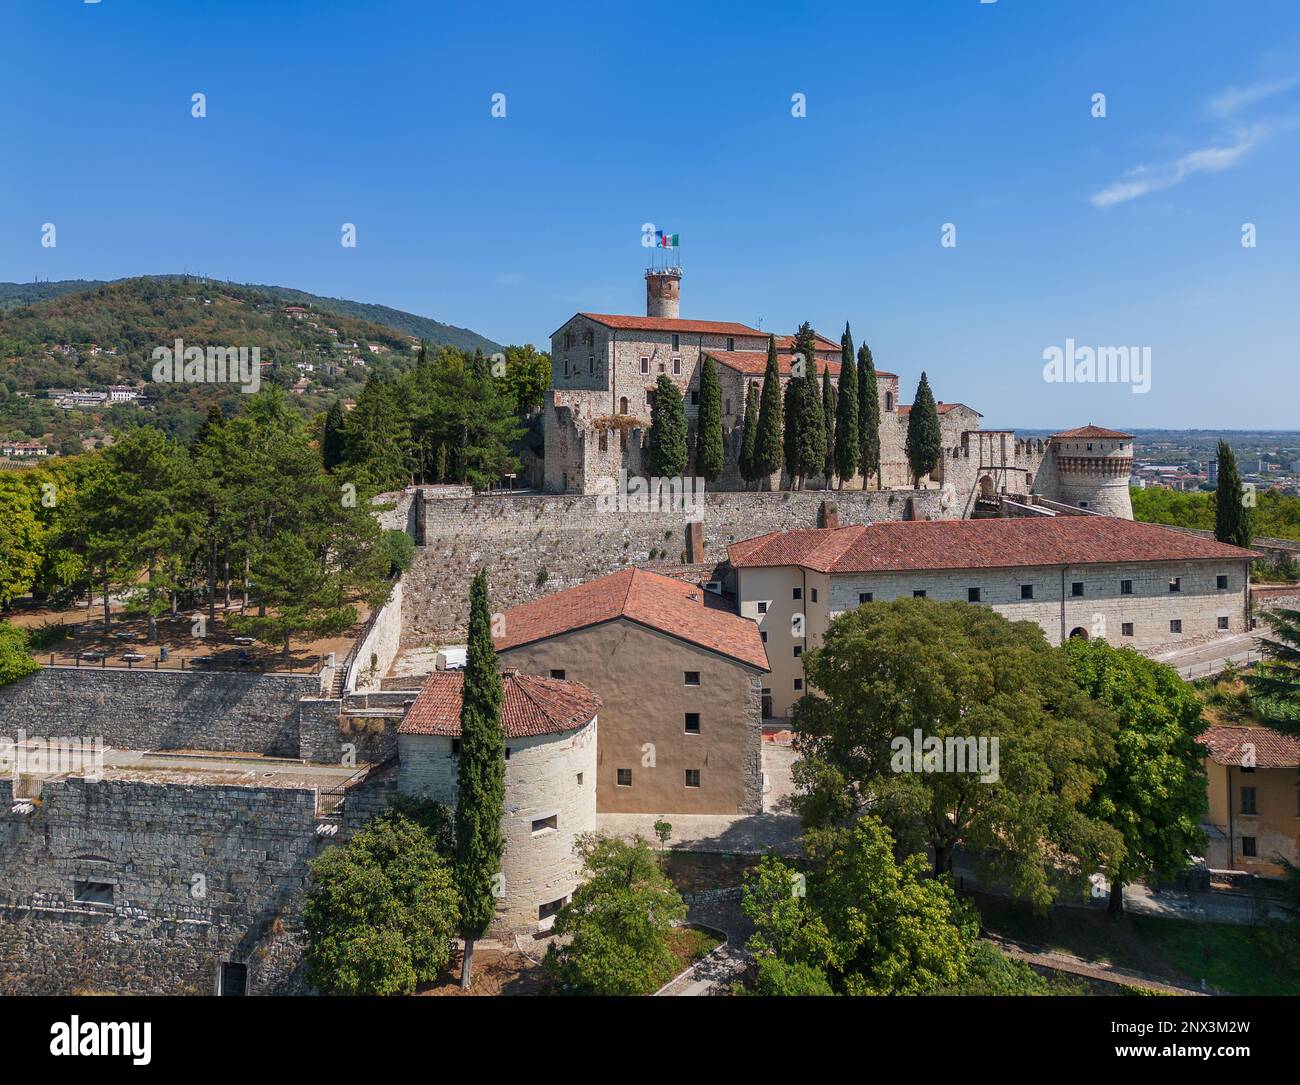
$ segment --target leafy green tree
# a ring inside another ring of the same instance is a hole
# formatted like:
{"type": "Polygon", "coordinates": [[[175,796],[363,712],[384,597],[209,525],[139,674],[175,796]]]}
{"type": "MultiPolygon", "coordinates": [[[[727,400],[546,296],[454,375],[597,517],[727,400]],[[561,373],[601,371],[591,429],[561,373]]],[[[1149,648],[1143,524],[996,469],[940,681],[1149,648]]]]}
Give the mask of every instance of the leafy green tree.
{"type": "Polygon", "coordinates": [[[1203,759],[1205,750],[1198,740],[1205,728],[1200,699],[1172,668],[1152,661],[1130,649],[1115,649],[1102,640],[1070,639],[1066,648],[1073,679],[1086,693],[1112,710],[1119,720],[1114,759],[1098,768],[1098,781],[1088,807],[1092,816],[1116,829],[1125,845],[1105,871],[1111,883],[1109,911],[1113,918],[1123,910],[1123,885],[1152,874],[1171,877],[1185,867],[1190,855],[1203,853],[1205,841],[1200,825],[1208,809],[1203,759]]]}
{"type": "Polygon", "coordinates": [[[307,942],[304,959],[308,982],[327,995],[393,995],[413,993],[419,985],[432,982],[449,962],[457,921],[458,904],[453,873],[427,830],[397,810],[382,812],[344,845],[331,847],[310,863],[312,878],[304,899],[303,921],[307,942]]]}
{"type": "Polygon", "coordinates": [[[742,427],[742,439],[738,467],[741,477],[747,484],[758,481],[760,475],[755,462],[758,430],[758,417],[759,413],[757,388],[755,382],[749,382],[746,394],[744,417],[742,427]]]}
{"type": "Polygon", "coordinates": [[[1262,616],[1272,635],[1262,638],[1262,648],[1267,658],[1246,679],[1256,713],[1269,726],[1289,734],[1300,736],[1300,610],[1277,608],[1264,611],[1262,616]]]}
{"type": "Polygon", "coordinates": [[[29,653],[25,636],[23,632],[8,622],[0,621],[0,688],[39,670],[40,666],[29,653]]]}
{"type": "Polygon", "coordinates": [[[824,420],[823,430],[825,437],[825,454],[822,472],[825,486],[828,490],[833,486],[835,473],[835,451],[836,441],[835,428],[836,410],[835,397],[831,384],[828,366],[823,368],[821,396],[824,420]]]}
{"type": "Polygon", "coordinates": [[[537,351],[531,343],[521,346],[507,346],[504,351],[506,366],[505,377],[508,390],[515,403],[518,416],[524,418],[533,414],[543,406],[546,394],[551,387],[552,371],[550,353],[537,351]]]}
{"type": "Polygon", "coordinates": [[[472,980],[474,942],[484,935],[496,911],[494,883],[499,872],[504,846],[501,825],[504,807],[505,742],[501,718],[503,686],[492,638],[487,573],[480,569],[471,583],[468,643],[462,696],[460,752],[458,763],[458,796],[455,813],[456,869],[462,904],[461,929],[464,945],[461,986],[468,989],[472,980]]]}
{"type": "Polygon", "coordinates": [[[665,374],[660,374],[657,380],[651,411],[651,422],[647,437],[646,467],[651,477],[668,478],[683,476],[687,465],[687,429],[682,398],[673,382],[665,374]]]}
{"type": "Polygon", "coordinates": [[[1113,757],[1114,716],[1074,684],[1064,655],[1049,646],[1040,629],[1030,622],[1011,622],[987,608],[964,603],[909,598],[865,604],[832,620],[821,647],[804,654],[805,673],[810,690],[793,708],[792,725],[803,764],[796,764],[797,806],[807,826],[844,824],[867,812],[880,816],[908,841],[917,830],[933,852],[935,874],[949,872],[954,847],[989,855],[990,873],[1037,907],[1046,907],[1058,893],[1058,873],[1082,881],[1123,852],[1118,832],[1088,816],[1086,805],[1098,780],[1097,767],[1113,757]],[[913,759],[934,739],[952,761],[935,765],[913,759]],[[978,761],[980,739],[984,740],[984,763],[978,761]],[[919,730],[923,749],[914,749],[919,730]]]}
{"type": "Polygon", "coordinates": [[[1250,546],[1252,534],[1250,511],[1246,506],[1243,488],[1234,454],[1226,441],[1220,440],[1218,446],[1218,478],[1215,502],[1215,537],[1220,542],[1247,548],[1250,546]]]}
{"type": "Polygon", "coordinates": [[[42,566],[45,532],[37,516],[32,495],[22,478],[0,474],[0,610],[7,609],[15,598],[29,592],[36,582],[42,566]]]}
{"type": "Polygon", "coordinates": [[[882,488],[880,461],[880,408],[876,375],[873,358],[869,346],[864,343],[858,350],[859,434],[859,466],[863,476],[863,489],[867,488],[871,476],[875,474],[877,490],[882,488]]]}
{"type": "Polygon", "coordinates": [[[699,409],[697,423],[695,469],[698,474],[710,483],[721,473],[724,465],[724,449],[720,384],[712,358],[706,354],[702,362],[699,392],[699,409]]]}
{"type": "Polygon", "coordinates": [[[763,480],[762,489],[770,489],[770,477],[782,467],[782,437],[784,429],[782,394],[775,336],[769,336],[768,354],[761,392],[753,467],[757,478],[763,480]]]}
{"type": "Polygon", "coordinates": [[[325,469],[331,471],[343,462],[345,443],[345,419],[341,401],[335,398],[324,418],[321,442],[321,457],[325,469]]]}
{"type": "Polygon", "coordinates": [[[920,488],[920,478],[933,472],[939,465],[942,448],[942,440],[936,402],[928,384],[927,376],[923,371],[909,414],[905,450],[913,480],[913,488],[920,488]]]}
{"type": "Polygon", "coordinates": [[[383,558],[389,565],[389,575],[395,575],[408,570],[413,562],[415,555],[415,543],[405,531],[395,529],[384,532],[379,543],[383,558]]]}
{"type": "MultiPolygon", "coordinates": [[[[969,973],[965,979],[936,993],[944,995],[979,996],[1041,996],[1056,993],[1050,983],[1023,961],[1010,957],[986,942],[979,942],[973,947],[970,957],[969,973]]],[[[1061,993],[1086,993],[1070,989],[1061,993]]]]}
{"type": "Polygon", "coordinates": [[[647,841],[638,836],[633,842],[587,835],[579,840],[577,850],[583,862],[584,880],[557,915],[553,930],[556,937],[544,960],[544,966],[562,993],[582,995],[646,995],[663,985],[677,971],[678,963],[668,944],[670,929],[685,918],[686,905],[660,867],[647,841]]]}
{"type": "Polygon", "coordinates": [[[749,945],[759,959],[774,958],[807,969],[797,980],[816,994],[823,978],[830,989],[847,995],[930,994],[967,978],[979,922],[958,901],[947,880],[927,878],[925,857],[914,854],[899,864],[894,857],[894,842],[887,828],[876,818],[865,817],[843,827],[807,830],[803,841],[810,868],[802,874],[774,856],[763,857],[756,872],[747,872],[741,910],[756,924],[749,945]]]}
{"type": "Polygon", "coordinates": [[[857,473],[860,461],[860,448],[861,440],[859,419],[860,415],[858,386],[853,344],[849,325],[847,321],[841,343],[841,363],[836,404],[835,438],[834,447],[835,474],[839,476],[839,488],[843,489],[844,483],[857,473]]]}
{"type": "Polygon", "coordinates": [[[765,956],[758,959],[754,984],[751,994],[759,996],[814,997],[834,996],[834,991],[824,970],[802,962],[789,962],[779,957],[765,956]]]}

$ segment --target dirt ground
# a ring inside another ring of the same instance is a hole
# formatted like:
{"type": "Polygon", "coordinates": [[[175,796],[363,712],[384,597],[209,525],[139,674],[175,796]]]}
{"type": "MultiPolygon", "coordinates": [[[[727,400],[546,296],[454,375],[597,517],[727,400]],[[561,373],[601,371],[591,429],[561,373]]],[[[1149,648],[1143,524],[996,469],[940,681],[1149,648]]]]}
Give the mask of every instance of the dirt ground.
{"type": "Polygon", "coordinates": [[[462,990],[459,983],[461,956],[459,950],[454,952],[448,968],[435,984],[418,992],[422,996],[489,996],[538,995],[542,987],[542,968],[517,950],[486,947],[479,947],[474,952],[474,974],[469,991],[462,990]]]}

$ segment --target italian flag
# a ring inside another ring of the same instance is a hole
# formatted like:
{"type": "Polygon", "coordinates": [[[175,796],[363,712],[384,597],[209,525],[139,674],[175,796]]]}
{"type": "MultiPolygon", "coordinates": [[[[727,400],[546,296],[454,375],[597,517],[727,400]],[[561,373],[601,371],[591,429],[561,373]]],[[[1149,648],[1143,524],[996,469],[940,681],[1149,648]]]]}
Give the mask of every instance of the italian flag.
{"type": "Polygon", "coordinates": [[[667,248],[674,248],[679,246],[679,234],[670,234],[658,230],[659,242],[660,247],[667,248]]]}

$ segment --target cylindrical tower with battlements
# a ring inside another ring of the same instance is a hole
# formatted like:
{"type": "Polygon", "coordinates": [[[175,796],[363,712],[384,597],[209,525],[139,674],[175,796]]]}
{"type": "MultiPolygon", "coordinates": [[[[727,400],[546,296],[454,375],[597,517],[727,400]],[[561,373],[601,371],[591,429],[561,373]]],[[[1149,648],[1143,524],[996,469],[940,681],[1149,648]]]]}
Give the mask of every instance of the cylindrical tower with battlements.
{"type": "Polygon", "coordinates": [[[645,273],[647,316],[675,319],[679,319],[680,309],[680,286],[682,271],[680,267],[649,268],[645,273]]]}
{"type": "Polygon", "coordinates": [[[1090,425],[1054,434],[1051,438],[1051,447],[1059,482],[1058,500],[1099,514],[1132,520],[1133,515],[1129,488],[1133,462],[1133,435],[1090,425]]]}

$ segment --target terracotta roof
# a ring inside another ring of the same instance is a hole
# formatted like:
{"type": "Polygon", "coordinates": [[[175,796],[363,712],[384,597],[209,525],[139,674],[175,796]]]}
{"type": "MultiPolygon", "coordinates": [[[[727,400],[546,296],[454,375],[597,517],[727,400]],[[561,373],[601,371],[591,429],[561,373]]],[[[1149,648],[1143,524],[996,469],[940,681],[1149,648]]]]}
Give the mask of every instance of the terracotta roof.
{"type": "MultiPolygon", "coordinates": [[[[507,672],[503,677],[502,726],[507,738],[529,737],[575,730],[589,723],[599,712],[601,700],[594,692],[579,683],[507,672]]],[[[441,671],[430,674],[399,728],[400,734],[459,736],[464,671],[441,671]]]]}
{"type": "Polygon", "coordinates": [[[1209,759],[1220,765],[1242,766],[1245,755],[1244,745],[1254,745],[1254,762],[1256,768],[1284,768],[1300,766],[1300,740],[1266,727],[1231,726],[1211,726],[1201,737],[1201,741],[1210,749],[1209,759]]]}
{"type": "MultiPolygon", "coordinates": [[[[729,351],[707,350],[704,352],[721,365],[748,376],[762,376],[766,373],[767,351],[729,351]]],[[[829,369],[832,378],[837,378],[840,370],[840,361],[837,355],[834,359],[818,357],[816,361],[816,369],[819,379],[823,368],[829,369]]],[[[792,354],[778,351],[778,368],[782,377],[791,376],[793,358],[792,354]]]]}
{"type": "Polygon", "coordinates": [[[1056,433],[1051,436],[1065,438],[1126,439],[1133,439],[1134,435],[1100,427],[1090,423],[1086,426],[1056,433]]]}
{"type": "Polygon", "coordinates": [[[794,565],[829,573],[877,572],[1130,563],[1178,560],[1244,560],[1261,556],[1254,552],[1154,524],[1100,516],[1061,516],[1001,519],[887,522],[832,529],[811,529],[772,533],[730,545],[728,558],[736,568],[794,565]]]}
{"type": "MultiPolygon", "coordinates": [[[[813,332],[816,351],[834,351],[837,355],[841,353],[842,348],[839,340],[833,340],[817,331],[813,332]]],[[[776,335],[775,339],[778,352],[794,352],[797,337],[793,335],[776,335]]]]}
{"type": "MultiPolygon", "coordinates": [[[[959,407],[965,408],[978,416],[982,417],[982,414],[969,406],[962,403],[955,403],[937,402],[936,409],[938,414],[944,414],[959,407]]],[[[911,409],[911,404],[906,405],[899,405],[896,409],[898,414],[909,414],[911,409]]]]}
{"type": "Polygon", "coordinates": [[[505,635],[495,641],[498,652],[620,618],[640,624],[764,671],[770,669],[757,624],[717,605],[701,587],[641,569],[629,569],[511,608],[504,616],[505,635]]]}
{"type": "Polygon", "coordinates": [[[756,336],[765,336],[762,331],[740,323],[732,322],[705,321],[628,315],[604,314],[583,312],[578,314],[603,325],[617,329],[662,331],[666,332],[756,336]]]}

